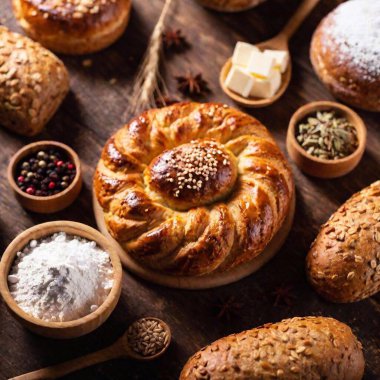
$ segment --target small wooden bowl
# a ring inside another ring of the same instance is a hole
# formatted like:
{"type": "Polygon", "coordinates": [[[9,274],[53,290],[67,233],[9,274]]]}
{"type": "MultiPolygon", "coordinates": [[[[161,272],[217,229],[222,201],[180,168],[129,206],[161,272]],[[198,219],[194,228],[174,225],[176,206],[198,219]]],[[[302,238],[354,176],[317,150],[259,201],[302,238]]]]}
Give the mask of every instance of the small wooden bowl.
{"type": "Polygon", "coordinates": [[[228,96],[238,104],[246,108],[260,108],[268,106],[272,104],[280,98],[285,92],[289,85],[291,79],[292,67],[290,58],[286,71],[282,74],[280,87],[276,93],[270,98],[256,98],[250,97],[246,98],[236,93],[228,88],[225,84],[226,79],[230,70],[232,66],[232,58],[229,58],[224,65],[221,70],[219,78],[219,82],[222,89],[225,93],[228,96]]]}
{"type": "Polygon", "coordinates": [[[8,173],[7,171],[8,180],[18,201],[24,208],[34,212],[46,214],[53,213],[62,210],[72,204],[79,194],[82,186],[81,164],[78,156],[68,145],[54,141],[39,141],[25,146],[21,149],[12,157],[8,166],[8,173]],[[48,196],[40,196],[30,195],[22,191],[17,185],[15,179],[15,174],[18,163],[25,157],[41,150],[52,148],[63,150],[74,163],[76,168],[76,176],[70,185],[64,190],[54,195],[48,196]]]}
{"type": "Polygon", "coordinates": [[[104,323],[116,306],[121,294],[122,278],[122,269],[119,257],[120,249],[117,245],[103,235],[98,231],[84,224],[68,221],[55,221],[37,225],[28,229],[17,236],[7,248],[2,257],[0,264],[0,292],[11,314],[23,325],[33,332],[47,337],[61,339],[66,339],[78,337],[89,333],[97,328],[104,323]],[[114,271],[114,284],[109,294],[103,304],[96,310],[90,314],[76,320],[64,322],[51,322],[42,320],[34,317],[22,310],[18,305],[10,293],[8,285],[8,275],[16,256],[17,252],[21,251],[32,239],[40,239],[51,235],[57,232],[65,232],[69,234],[79,236],[94,241],[109,254],[114,271]]]}
{"type": "Polygon", "coordinates": [[[365,150],[367,130],[363,121],[358,114],[348,107],[336,102],[326,101],[315,101],[307,104],[301,107],[295,112],[290,121],[287,134],[287,148],[289,155],[295,162],[299,169],[312,176],[322,178],[335,178],[343,176],[353,170],[359,163],[365,150]],[[295,133],[297,125],[308,115],[318,111],[325,111],[327,110],[335,110],[341,115],[347,118],[352,125],[356,128],[359,144],[356,150],[349,156],[336,160],[328,160],[318,158],[307,153],[300,145],[296,139],[295,133]]]}

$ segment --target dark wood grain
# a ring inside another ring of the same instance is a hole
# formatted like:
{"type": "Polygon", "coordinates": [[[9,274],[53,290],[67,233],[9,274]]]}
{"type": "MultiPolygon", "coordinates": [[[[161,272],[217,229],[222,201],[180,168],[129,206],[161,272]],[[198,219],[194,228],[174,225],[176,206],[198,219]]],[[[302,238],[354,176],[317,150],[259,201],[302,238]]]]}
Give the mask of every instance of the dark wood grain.
{"type": "MultiPolygon", "coordinates": [[[[355,304],[337,305],[323,301],[307,284],[304,268],[305,255],[320,226],[339,205],[355,192],[380,178],[380,128],[379,115],[359,111],[368,128],[368,143],[366,152],[359,166],[350,175],[334,180],[320,180],[305,176],[293,165],[297,187],[297,206],[294,227],[284,247],[272,261],[256,274],[235,284],[208,291],[182,291],[155,286],[124,272],[122,297],[115,311],[107,322],[97,331],[80,339],[58,342],[33,335],[21,327],[7,312],[4,303],[0,303],[0,379],[6,378],[79,356],[103,347],[113,342],[135,318],[148,315],[163,318],[172,326],[174,342],[166,355],[156,362],[144,364],[121,360],[110,362],[84,370],[67,377],[71,379],[176,379],[187,358],[201,347],[227,334],[293,316],[316,315],[332,316],[350,325],[363,343],[367,363],[365,380],[380,379],[380,294],[355,304]],[[226,301],[232,296],[241,306],[230,320],[217,318],[218,310],[217,305],[226,301]],[[294,298],[291,307],[280,300],[276,303],[275,289],[291,285],[294,298]]],[[[17,234],[34,224],[49,220],[68,219],[95,225],[91,203],[92,175],[102,147],[106,140],[123,122],[128,90],[146,46],[147,40],[160,11],[162,1],[135,0],[131,23],[122,39],[106,51],[87,57],[62,57],[71,74],[71,92],[58,112],[41,135],[33,139],[21,138],[0,128],[0,251],[2,252],[17,234]],[[72,146],[80,156],[84,167],[84,188],[78,200],[67,210],[50,216],[44,216],[26,212],[16,202],[6,180],[6,168],[10,156],[26,143],[41,139],[56,139],[72,146]],[[82,60],[90,57],[93,61],[92,68],[83,68],[82,60]],[[112,85],[108,82],[115,77],[118,83],[112,85]]],[[[183,54],[165,57],[165,71],[169,87],[177,97],[173,76],[190,70],[203,73],[213,92],[203,100],[230,102],[222,93],[218,84],[219,69],[232,50],[236,40],[246,40],[255,43],[275,35],[281,28],[299,4],[299,0],[270,0],[253,10],[235,15],[221,14],[205,10],[190,0],[178,0],[179,6],[172,19],[172,26],[181,28],[192,44],[192,48],[183,54]]],[[[287,92],[282,99],[269,108],[249,111],[270,129],[283,150],[288,122],[293,112],[308,101],[332,98],[313,73],[308,56],[311,34],[322,17],[336,5],[339,1],[323,0],[292,40],[290,47],[294,63],[293,79],[287,92]]],[[[12,14],[9,0],[2,0],[0,4],[0,21],[14,31],[21,31],[12,14]]]]}

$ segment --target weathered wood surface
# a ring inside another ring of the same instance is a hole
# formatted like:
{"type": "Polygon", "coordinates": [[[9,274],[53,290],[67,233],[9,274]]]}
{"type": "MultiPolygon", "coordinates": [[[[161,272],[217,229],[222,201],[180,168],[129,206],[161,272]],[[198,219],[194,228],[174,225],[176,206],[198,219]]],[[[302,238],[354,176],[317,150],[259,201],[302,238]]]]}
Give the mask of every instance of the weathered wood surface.
{"type": "MultiPolygon", "coordinates": [[[[297,207],[294,227],[284,247],[272,261],[256,274],[235,284],[208,291],[185,291],[168,289],[150,284],[125,273],[122,296],[117,308],[108,321],[96,332],[77,340],[59,342],[35,336],[22,328],[7,312],[4,303],[0,303],[0,379],[6,378],[79,356],[112,343],[134,319],[143,316],[156,316],[164,319],[172,326],[174,342],[168,353],[155,363],[143,364],[120,360],[107,363],[81,371],[68,377],[74,379],[176,379],[187,358],[201,347],[225,335],[291,316],[318,315],[331,316],[349,324],[363,343],[367,363],[365,379],[380,379],[380,294],[355,304],[337,305],[323,301],[307,284],[304,269],[305,255],[320,226],[338,206],[352,194],[380,177],[380,126],[378,114],[360,112],[368,127],[368,143],[366,152],[358,168],[344,178],[333,180],[320,180],[305,176],[294,167],[297,189],[297,207]],[[217,318],[219,304],[232,298],[238,303],[237,314],[229,318],[217,318]],[[289,307],[281,299],[276,302],[275,289],[291,286],[294,297],[289,307]]],[[[127,100],[127,92],[163,1],[134,0],[131,23],[122,39],[109,49],[89,57],[62,57],[71,72],[71,92],[60,109],[43,134],[33,139],[21,138],[0,128],[1,153],[0,158],[0,251],[20,232],[36,223],[58,219],[74,220],[95,226],[91,203],[92,175],[102,147],[108,137],[122,124],[127,100]],[[70,144],[79,154],[83,162],[85,186],[78,200],[66,211],[50,216],[41,216],[24,211],[15,200],[6,181],[6,169],[9,158],[17,149],[29,142],[48,138],[70,144]],[[92,58],[92,68],[83,68],[83,58],[92,58]],[[118,83],[112,85],[108,82],[115,77],[118,83]]],[[[218,71],[224,60],[231,52],[236,41],[243,39],[254,43],[272,36],[279,31],[299,3],[299,0],[270,0],[254,10],[234,15],[218,14],[201,8],[191,0],[178,0],[179,5],[171,24],[182,29],[192,44],[192,49],[181,55],[167,56],[165,64],[169,85],[175,95],[175,82],[172,77],[187,71],[202,72],[214,92],[203,99],[230,103],[220,90],[218,83],[218,71]]],[[[312,32],[321,18],[336,5],[337,1],[323,0],[292,40],[291,47],[294,63],[293,79],[287,92],[281,100],[269,108],[249,111],[270,128],[283,150],[288,121],[295,109],[309,101],[332,98],[313,73],[308,57],[309,44],[312,32]]],[[[0,21],[13,30],[21,31],[13,17],[9,0],[0,1],[0,21]]]]}

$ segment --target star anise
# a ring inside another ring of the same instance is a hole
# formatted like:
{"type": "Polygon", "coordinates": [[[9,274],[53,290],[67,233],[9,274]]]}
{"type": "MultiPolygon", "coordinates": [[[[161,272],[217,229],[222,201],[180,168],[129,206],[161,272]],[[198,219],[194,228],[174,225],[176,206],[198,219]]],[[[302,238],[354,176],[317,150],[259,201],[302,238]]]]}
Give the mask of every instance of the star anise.
{"type": "Polygon", "coordinates": [[[168,29],[163,33],[162,37],[164,49],[167,51],[174,51],[179,52],[184,50],[191,46],[190,45],[186,38],[182,33],[180,29],[175,30],[173,29],[168,29]]]}
{"type": "Polygon", "coordinates": [[[229,321],[238,314],[240,309],[242,309],[243,305],[242,303],[238,302],[234,296],[230,296],[229,298],[217,304],[215,308],[217,314],[216,314],[218,319],[225,319],[229,321]]]}
{"type": "Polygon", "coordinates": [[[292,306],[296,297],[293,292],[294,288],[292,285],[282,285],[277,287],[276,287],[272,294],[275,298],[274,302],[274,306],[284,305],[288,306],[292,306]]]}
{"type": "Polygon", "coordinates": [[[186,75],[180,76],[176,76],[175,78],[177,82],[177,87],[179,91],[185,95],[192,97],[199,97],[204,95],[210,92],[207,81],[203,79],[201,72],[194,76],[190,71],[186,75]]]}
{"type": "Polygon", "coordinates": [[[180,100],[173,98],[170,97],[166,95],[162,96],[156,96],[155,99],[155,103],[157,107],[157,108],[161,108],[172,105],[176,103],[180,102],[180,100]]]}

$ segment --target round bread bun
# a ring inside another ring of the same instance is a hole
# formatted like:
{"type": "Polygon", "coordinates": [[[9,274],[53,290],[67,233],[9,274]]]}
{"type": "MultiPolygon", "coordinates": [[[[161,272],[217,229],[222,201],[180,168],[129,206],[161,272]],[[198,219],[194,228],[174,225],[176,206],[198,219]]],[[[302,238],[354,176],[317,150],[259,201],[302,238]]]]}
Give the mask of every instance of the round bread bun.
{"type": "Polygon", "coordinates": [[[131,5],[131,0],[12,0],[15,15],[22,27],[29,36],[54,52],[73,55],[92,53],[106,48],[118,39],[125,30],[129,20],[131,5]]]}
{"type": "Polygon", "coordinates": [[[178,276],[199,276],[224,272],[253,260],[259,256],[282,226],[289,212],[294,191],[293,177],[289,165],[267,129],[257,119],[225,105],[209,103],[179,103],[169,107],[150,110],[135,118],[112,136],[106,144],[95,174],[94,189],[97,200],[103,210],[106,226],[111,235],[133,259],[143,266],[158,272],[178,276]]]}
{"type": "Polygon", "coordinates": [[[340,5],[324,18],[313,35],[310,54],[313,66],[321,81],[325,84],[335,97],[351,105],[370,111],[380,112],[380,2],[372,0],[350,0],[340,5]]]}

